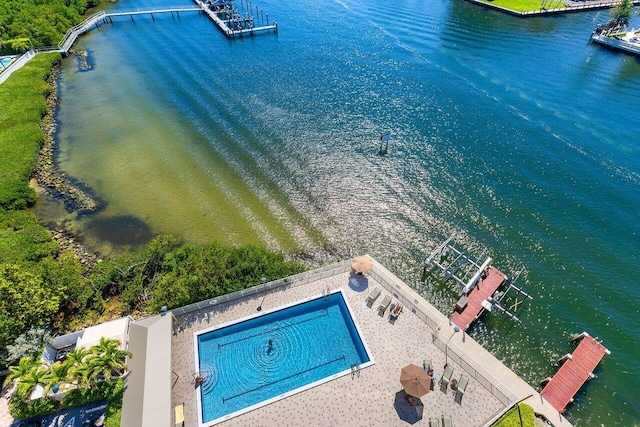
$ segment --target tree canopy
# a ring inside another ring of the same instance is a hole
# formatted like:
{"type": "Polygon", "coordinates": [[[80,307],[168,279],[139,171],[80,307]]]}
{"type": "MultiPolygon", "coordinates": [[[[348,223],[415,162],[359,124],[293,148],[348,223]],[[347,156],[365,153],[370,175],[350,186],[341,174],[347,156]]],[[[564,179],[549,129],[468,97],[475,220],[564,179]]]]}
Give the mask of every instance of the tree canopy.
{"type": "Polygon", "coordinates": [[[81,22],[83,14],[87,8],[98,4],[98,0],[0,0],[0,41],[6,49],[15,50],[25,50],[25,48],[56,45],[62,38],[68,29],[81,22]]]}
{"type": "Polygon", "coordinates": [[[634,6],[631,0],[623,0],[611,9],[611,13],[613,16],[613,20],[616,25],[627,26],[633,13],[634,6]]]}

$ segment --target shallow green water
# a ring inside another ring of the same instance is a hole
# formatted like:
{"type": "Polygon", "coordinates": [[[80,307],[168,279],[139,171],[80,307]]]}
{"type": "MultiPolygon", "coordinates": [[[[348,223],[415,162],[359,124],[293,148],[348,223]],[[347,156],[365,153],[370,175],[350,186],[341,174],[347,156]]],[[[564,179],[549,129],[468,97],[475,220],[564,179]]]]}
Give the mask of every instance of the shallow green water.
{"type": "MultiPolygon", "coordinates": [[[[459,288],[421,280],[423,259],[454,230],[465,230],[463,241],[478,252],[485,247],[502,271],[528,270],[518,282],[536,298],[519,309],[520,325],[493,313],[469,333],[532,384],[554,373],[551,361],[570,351],[568,336],[584,330],[600,338],[611,351],[566,416],[577,425],[634,425],[640,418],[635,388],[640,380],[640,342],[635,331],[639,322],[638,249],[640,242],[640,159],[639,150],[640,60],[586,44],[591,30],[609,17],[606,11],[521,20],[482,9],[457,0],[403,1],[386,4],[357,0],[332,2],[259,3],[280,25],[280,34],[228,42],[206,18],[195,15],[117,21],[115,25],[86,35],[78,45],[90,52],[94,70],[79,73],[73,58],[65,61],[60,80],[59,136],[61,168],[88,186],[108,204],[103,213],[78,218],[47,202],[38,207],[42,220],[64,221],[90,244],[108,254],[135,247],[156,233],[171,233],[194,242],[260,243],[311,257],[318,262],[368,252],[422,292],[445,313],[450,311],[459,288]],[[377,156],[380,134],[392,132],[388,156],[377,156]]],[[[159,0],[125,0],[117,6],[124,9],[161,5],[159,0]]]]}

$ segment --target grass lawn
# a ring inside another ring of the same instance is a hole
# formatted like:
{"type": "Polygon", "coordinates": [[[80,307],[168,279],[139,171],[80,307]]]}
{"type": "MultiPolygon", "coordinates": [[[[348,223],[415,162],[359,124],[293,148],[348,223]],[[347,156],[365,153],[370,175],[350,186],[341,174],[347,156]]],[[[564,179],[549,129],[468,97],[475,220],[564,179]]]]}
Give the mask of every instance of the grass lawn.
{"type": "MultiPolygon", "coordinates": [[[[534,11],[542,9],[542,0],[480,0],[485,3],[509,9],[517,12],[530,11],[534,11]]],[[[545,9],[565,8],[566,6],[562,1],[547,1],[545,4],[545,9]]]]}
{"type": "Polygon", "coordinates": [[[523,403],[520,403],[506,413],[490,427],[534,427],[535,417],[533,408],[523,403]]]}

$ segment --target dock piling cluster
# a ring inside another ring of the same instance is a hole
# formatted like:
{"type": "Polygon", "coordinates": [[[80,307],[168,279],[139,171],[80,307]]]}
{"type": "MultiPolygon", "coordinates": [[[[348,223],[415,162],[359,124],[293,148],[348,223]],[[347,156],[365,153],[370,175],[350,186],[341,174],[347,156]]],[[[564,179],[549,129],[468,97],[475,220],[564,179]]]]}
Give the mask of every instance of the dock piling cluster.
{"type": "Polygon", "coordinates": [[[194,0],[212,20],[225,35],[228,38],[242,37],[246,35],[251,36],[259,32],[270,31],[277,33],[278,29],[277,22],[269,23],[269,16],[261,9],[256,5],[254,17],[253,12],[253,6],[251,0],[240,0],[241,11],[232,4],[234,0],[194,0]]]}

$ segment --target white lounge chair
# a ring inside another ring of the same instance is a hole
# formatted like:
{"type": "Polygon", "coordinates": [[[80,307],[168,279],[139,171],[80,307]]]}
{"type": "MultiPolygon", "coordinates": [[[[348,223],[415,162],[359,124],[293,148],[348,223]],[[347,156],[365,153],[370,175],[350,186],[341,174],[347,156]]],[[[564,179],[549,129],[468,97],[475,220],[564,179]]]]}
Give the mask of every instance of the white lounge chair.
{"type": "Polygon", "coordinates": [[[397,319],[400,314],[403,310],[403,306],[399,303],[397,303],[395,307],[391,311],[389,315],[391,321],[397,319]]]}

